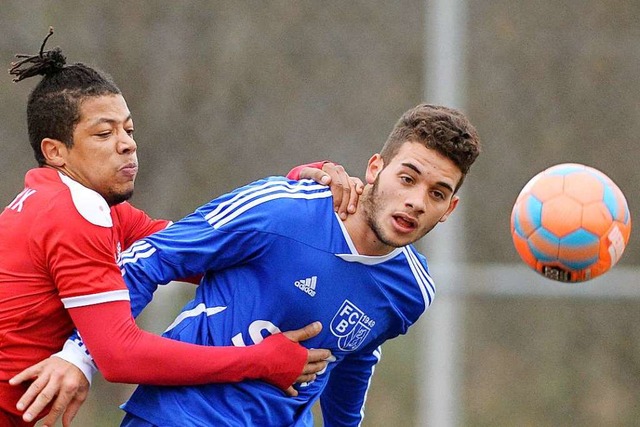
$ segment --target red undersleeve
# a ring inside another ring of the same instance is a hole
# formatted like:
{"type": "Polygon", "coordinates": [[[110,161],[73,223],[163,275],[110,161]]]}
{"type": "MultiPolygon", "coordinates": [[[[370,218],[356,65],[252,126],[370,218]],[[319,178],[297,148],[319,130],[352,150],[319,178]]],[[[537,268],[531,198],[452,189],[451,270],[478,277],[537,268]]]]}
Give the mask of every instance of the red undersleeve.
{"type": "Polygon", "coordinates": [[[139,329],[131,315],[129,301],[118,301],[69,309],[70,314],[83,339],[105,379],[114,382],[162,385],[186,385],[218,382],[237,382],[246,379],[262,379],[284,390],[290,386],[300,374],[307,359],[307,350],[280,334],[273,335],[257,345],[242,347],[216,347],[195,345],[164,338],[139,329]]]}

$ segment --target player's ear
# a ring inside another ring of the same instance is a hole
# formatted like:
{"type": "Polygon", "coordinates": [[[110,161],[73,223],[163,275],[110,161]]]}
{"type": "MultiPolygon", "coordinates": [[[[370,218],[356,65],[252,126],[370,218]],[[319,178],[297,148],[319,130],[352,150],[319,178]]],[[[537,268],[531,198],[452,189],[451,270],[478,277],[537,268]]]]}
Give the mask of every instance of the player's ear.
{"type": "Polygon", "coordinates": [[[444,222],[455,209],[457,206],[459,202],[459,198],[457,195],[453,195],[451,200],[450,203],[449,207],[445,213],[440,219],[439,222],[444,222]]]}
{"type": "Polygon", "coordinates": [[[366,173],[366,182],[369,184],[373,184],[378,175],[384,166],[384,162],[380,154],[376,153],[369,160],[366,173]]]}
{"type": "Polygon", "coordinates": [[[66,162],[65,157],[68,150],[65,144],[61,141],[56,139],[48,138],[44,138],[41,142],[41,151],[45,159],[45,163],[52,166],[56,166],[60,167],[64,166],[66,162]]]}

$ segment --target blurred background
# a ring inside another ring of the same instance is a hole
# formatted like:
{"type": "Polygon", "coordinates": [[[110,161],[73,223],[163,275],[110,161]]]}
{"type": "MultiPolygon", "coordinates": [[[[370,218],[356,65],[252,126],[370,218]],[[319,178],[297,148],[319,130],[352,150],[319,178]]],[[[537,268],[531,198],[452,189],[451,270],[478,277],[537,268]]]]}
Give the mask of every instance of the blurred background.
{"type": "MultiPolygon", "coordinates": [[[[462,109],[477,127],[485,149],[465,181],[460,212],[419,244],[434,261],[431,269],[440,293],[434,305],[408,334],[386,344],[368,397],[365,426],[640,426],[640,234],[636,226],[621,262],[605,277],[581,284],[562,284],[544,280],[522,265],[512,245],[509,230],[510,208],[523,185],[536,173],[556,163],[579,162],[602,170],[624,191],[634,220],[640,211],[640,178],[638,136],[640,121],[640,2],[632,0],[509,1],[505,0],[281,1],[55,1],[0,0],[0,56],[7,69],[15,53],[36,53],[50,25],[56,29],[48,47],[60,46],[70,62],[84,62],[109,72],[122,90],[134,117],[141,166],[132,203],[156,217],[177,219],[221,193],[267,175],[284,174],[294,165],[327,158],[343,164],[352,175],[362,177],[369,156],[378,151],[401,113],[421,102],[445,103],[462,109]]],[[[7,73],[0,81],[0,204],[6,206],[22,188],[23,174],[35,164],[27,139],[25,101],[37,78],[14,84],[7,73]]],[[[79,426],[114,426],[123,418],[119,408],[134,386],[110,384],[98,376],[75,424],[79,426]]],[[[161,332],[189,298],[192,288],[178,283],[163,290],[139,321],[145,329],[161,332]]]]}

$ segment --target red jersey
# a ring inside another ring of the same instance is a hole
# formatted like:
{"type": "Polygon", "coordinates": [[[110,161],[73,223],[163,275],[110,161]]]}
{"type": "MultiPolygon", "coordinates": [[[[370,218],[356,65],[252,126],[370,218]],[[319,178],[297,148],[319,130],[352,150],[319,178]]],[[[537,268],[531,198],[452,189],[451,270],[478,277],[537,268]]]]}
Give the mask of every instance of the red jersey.
{"type": "Polygon", "coordinates": [[[0,380],[7,380],[27,367],[40,361],[60,349],[73,330],[73,323],[65,308],[76,307],[118,300],[128,300],[128,292],[116,262],[120,252],[136,240],[165,227],[168,222],[163,220],[153,220],[142,211],[125,202],[110,208],[100,195],[52,169],[40,168],[28,171],[24,190],[0,213],[0,331],[0,380]]]}

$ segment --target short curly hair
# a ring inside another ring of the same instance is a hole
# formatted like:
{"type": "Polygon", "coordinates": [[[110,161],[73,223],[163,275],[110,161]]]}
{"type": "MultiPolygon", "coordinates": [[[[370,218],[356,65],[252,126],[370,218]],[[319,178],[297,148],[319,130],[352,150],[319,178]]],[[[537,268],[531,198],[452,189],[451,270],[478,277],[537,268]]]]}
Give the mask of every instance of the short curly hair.
{"type": "Polygon", "coordinates": [[[455,190],[459,189],[470,168],[480,153],[480,140],[476,130],[463,113],[453,108],[428,104],[420,104],[404,113],[394,127],[380,153],[385,165],[389,163],[397,153],[405,142],[411,142],[420,143],[430,149],[434,149],[454,162],[462,173],[462,177],[455,190]]]}

